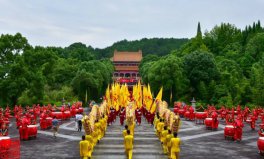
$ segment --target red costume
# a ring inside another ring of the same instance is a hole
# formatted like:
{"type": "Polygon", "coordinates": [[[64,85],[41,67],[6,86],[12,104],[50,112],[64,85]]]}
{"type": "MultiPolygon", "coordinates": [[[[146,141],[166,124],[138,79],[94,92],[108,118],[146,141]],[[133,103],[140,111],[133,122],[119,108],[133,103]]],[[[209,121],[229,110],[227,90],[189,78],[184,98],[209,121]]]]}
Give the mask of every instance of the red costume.
{"type": "Polygon", "coordinates": [[[252,130],[255,130],[255,125],[256,117],[255,116],[251,116],[251,120],[250,125],[252,130]]]}
{"type": "Polygon", "coordinates": [[[125,117],[126,115],[126,111],[124,107],[122,107],[119,114],[120,121],[120,125],[123,125],[124,123],[125,117]]]}
{"type": "Polygon", "coordinates": [[[46,120],[47,116],[46,113],[43,112],[41,115],[40,124],[41,129],[47,129],[48,127],[46,120]]]}
{"type": "Polygon", "coordinates": [[[19,130],[20,135],[20,139],[24,140],[28,140],[28,128],[29,122],[28,118],[24,117],[22,119],[21,126],[19,130]]]}
{"type": "Polygon", "coordinates": [[[115,113],[115,109],[111,107],[110,110],[110,112],[108,116],[108,122],[107,120],[109,126],[110,125],[111,125],[114,120],[115,113]]]}
{"type": "Polygon", "coordinates": [[[244,125],[241,119],[236,119],[234,123],[235,132],[234,136],[234,140],[238,140],[241,141],[242,139],[242,135],[243,129],[242,129],[244,125]]]}
{"type": "Polygon", "coordinates": [[[190,114],[189,118],[190,120],[194,120],[195,116],[193,107],[191,105],[189,109],[190,114]]]}
{"type": "Polygon", "coordinates": [[[142,114],[140,109],[138,107],[135,111],[136,119],[138,124],[140,125],[141,123],[141,114],[142,114]]]}
{"type": "Polygon", "coordinates": [[[215,110],[212,114],[212,129],[217,129],[218,127],[219,122],[218,119],[218,115],[216,111],[215,110]]]}

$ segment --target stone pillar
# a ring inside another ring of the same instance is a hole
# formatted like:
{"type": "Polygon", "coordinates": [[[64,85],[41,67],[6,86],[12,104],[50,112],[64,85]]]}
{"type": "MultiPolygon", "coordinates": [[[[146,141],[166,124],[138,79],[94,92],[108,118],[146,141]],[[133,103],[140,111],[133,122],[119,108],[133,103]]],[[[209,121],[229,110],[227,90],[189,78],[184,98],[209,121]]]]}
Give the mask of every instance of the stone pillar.
{"type": "Polygon", "coordinates": [[[194,96],[192,100],[193,101],[191,101],[193,109],[194,109],[194,112],[196,112],[196,102],[194,98],[194,96]]]}

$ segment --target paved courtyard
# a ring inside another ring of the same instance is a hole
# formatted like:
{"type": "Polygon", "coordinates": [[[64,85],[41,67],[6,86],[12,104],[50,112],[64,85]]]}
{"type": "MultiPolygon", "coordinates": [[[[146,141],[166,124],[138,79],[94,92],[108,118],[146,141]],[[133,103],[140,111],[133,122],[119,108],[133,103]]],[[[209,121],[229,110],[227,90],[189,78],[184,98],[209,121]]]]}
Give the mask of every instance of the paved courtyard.
{"type": "MultiPolygon", "coordinates": [[[[206,130],[204,125],[197,125],[192,121],[186,121],[182,118],[182,124],[180,128],[179,135],[182,141],[181,147],[180,158],[185,159],[238,159],[254,159],[263,158],[258,154],[257,141],[258,137],[257,130],[253,131],[251,130],[249,125],[245,123],[245,126],[243,130],[243,138],[241,142],[234,142],[229,140],[225,140],[223,135],[224,121],[220,121],[219,129],[216,131],[206,130]]],[[[27,141],[21,141],[21,159],[38,159],[42,158],[44,159],[75,158],[79,158],[79,148],[78,144],[84,132],[77,132],[74,128],[74,119],[63,122],[60,128],[58,137],[56,139],[52,137],[52,130],[38,130],[38,138],[27,141]]],[[[143,118],[141,126],[136,126],[135,131],[135,140],[133,154],[133,159],[165,159],[166,157],[162,152],[162,147],[155,134],[152,126],[146,123],[146,122],[143,118]]],[[[117,120],[114,124],[108,127],[105,137],[96,146],[93,155],[93,159],[125,159],[123,144],[122,132],[123,128],[119,124],[117,120]]],[[[19,137],[18,131],[16,130],[14,121],[12,121],[10,132],[10,137],[19,137]]]]}

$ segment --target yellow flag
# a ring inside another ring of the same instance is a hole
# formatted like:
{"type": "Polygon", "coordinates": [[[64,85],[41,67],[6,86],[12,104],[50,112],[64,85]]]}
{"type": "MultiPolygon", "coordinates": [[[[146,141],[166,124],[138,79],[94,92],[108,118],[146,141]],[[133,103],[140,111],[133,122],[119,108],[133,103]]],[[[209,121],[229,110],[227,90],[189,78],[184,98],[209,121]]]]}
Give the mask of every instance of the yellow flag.
{"type": "Polygon", "coordinates": [[[152,95],[149,83],[148,85],[148,89],[146,103],[146,109],[149,110],[150,110],[152,103],[153,98],[152,95]]]}
{"type": "Polygon", "coordinates": [[[152,114],[156,111],[156,107],[157,107],[155,100],[152,104],[150,111],[152,114]]]}
{"type": "Polygon", "coordinates": [[[159,92],[156,97],[156,101],[162,101],[162,96],[163,88],[162,86],[159,92]]]}

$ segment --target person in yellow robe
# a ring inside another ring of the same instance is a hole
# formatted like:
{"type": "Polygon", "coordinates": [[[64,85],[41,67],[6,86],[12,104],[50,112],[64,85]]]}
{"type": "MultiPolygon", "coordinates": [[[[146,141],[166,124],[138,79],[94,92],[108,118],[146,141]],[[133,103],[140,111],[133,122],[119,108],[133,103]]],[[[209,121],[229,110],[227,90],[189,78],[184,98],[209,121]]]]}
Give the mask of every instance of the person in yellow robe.
{"type": "Polygon", "coordinates": [[[94,124],[94,129],[92,133],[93,143],[94,147],[97,143],[98,141],[98,135],[99,137],[98,132],[99,132],[97,126],[99,125],[94,124]]]}
{"type": "Polygon", "coordinates": [[[80,155],[82,159],[86,159],[90,158],[89,155],[89,150],[91,149],[91,145],[86,139],[85,141],[85,137],[83,134],[82,138],[82,142],[81,140],[79,144],[80,146],[80,155]]]}
{"type": "Polygon", "coordinates": [[[93,139],[91,135],[85,135],[85,139],[90,143],[91,148],[88,153],[89,153],[88,157],[91,157],[92,155],[94,145],[93,144],[93,139]]]}
{"type": "Polygon", "coordinates": [[[167,142],[166,138],[168,134],[167,126],[164,126],[164,129],[161,134],[161,140],[163,147],[164,154],[167,154],[168,153],[167,142]]]}
{"type": "Polygon", "coordinates": [[[166,137],[167,145],[168,154],[168,158],[171,158],[171,138],[173,138],[173,133],[172,135],[171,130],[168,130],[168,133],[166,137]]]}
{"type": "Polygon", "coordinates": [[[181,144],[180,138],[177,137],[177,133],[175,131],[174,136],[171,140],[171,158],[174,159],[179,159],[180,148],[180,144],[181,144]]]}
{"type": "Polygon", "coordinates": [[[154,127],[156,131],[157,127],[157,123],[158,124],[160,120],[160,115],[159,117],[158,111],[157,113],[154,120],[154,127]]]}
{"type": "Polygon", "coordinates": [[[128,159],[132,159],[133,149],[133,142],[134,138],[133,137],[130,133],[130,130],[127,130],[127,134],[124,139],[125,152],[128,158],[128,159]]]}
{"type": "Polygon", "coordinates": [[[102,130],[102,126],[100,121],[96,120],[96,123],[95,124],[97,128],[98,134],[97,139],[99,143],[100,140],[103,136],[102,132],[103,134],[102,130]]]}
{"type": "Polygon", "coordinates": [[[104,137],[106,131],[107,123],[106,117],[103,115],[102,119],[99,121],[101,121],[101,125],[102,137],[104,137]]]}
{"type": "Polygon", "coordinates": [[[164,126],[164,120],[162,119],[160,119],[160,121],[157,126],[157,135],[159,138],[160,139],[161,138],[161,134],[163,130],[164,126]]]}

